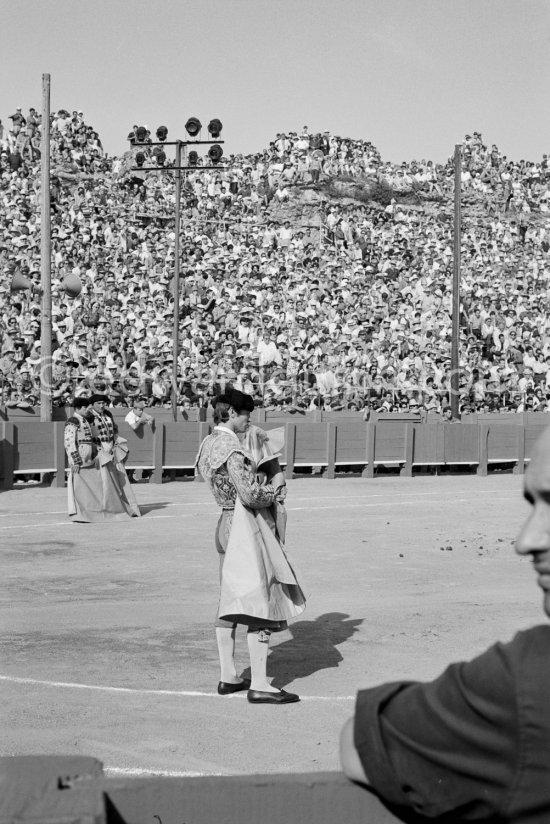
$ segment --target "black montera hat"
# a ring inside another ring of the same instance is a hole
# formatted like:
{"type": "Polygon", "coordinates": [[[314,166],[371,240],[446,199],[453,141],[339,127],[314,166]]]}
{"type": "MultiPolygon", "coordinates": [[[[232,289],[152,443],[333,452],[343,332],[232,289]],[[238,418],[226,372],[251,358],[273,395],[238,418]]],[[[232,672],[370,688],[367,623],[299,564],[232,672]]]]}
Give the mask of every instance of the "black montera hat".
{"type": "Polygon", "coordinates": [[[253,397],[238,390],[233,388],[227,388],[225,392],[213,399],[212,404],[214,407],[219,403],[226,403],[237,411],[245,411],[252,412],[254,409],[254,401],[253,397]]]}
{"type": "Polygon", "coordinates": [[[72,405],[74,409],[86,408],[90,405],[91,401],[89,397],[81,396],[73,398],[72,405]]]}

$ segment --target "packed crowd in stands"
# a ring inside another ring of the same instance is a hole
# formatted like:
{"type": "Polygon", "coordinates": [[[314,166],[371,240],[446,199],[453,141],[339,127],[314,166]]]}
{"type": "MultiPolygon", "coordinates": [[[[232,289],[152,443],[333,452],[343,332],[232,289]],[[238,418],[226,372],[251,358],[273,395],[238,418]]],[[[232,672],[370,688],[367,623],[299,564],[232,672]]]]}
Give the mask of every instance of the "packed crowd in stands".
{"type": "MultiPolygon", "coordinates": [[[[228,383],[250,394],[266,409],[388,411],[424,410],[444,414],[449,404],[453,251],[453,163],[437,164],[423,159],[399,164],[385,163],[371,142],[312,133],[305,127],[301,131],[277,135],[266,150],[253,155],[229,155],[217,169],[186,171],[182,188],[181,275],[177,400],[180,409],[203,405],[228,383]]],[[[170,406],[173,367],[174,171],[136,169],[134,145],[124,157],[110,157],[82,112],[61,110],[51,115],[53,398],[55,405],[69,405],[74,395],[105,391],[114,405],[131,405],[139,396],[150,406],[170,406]],[[68,274],[80,278],[82,294],[71,298],[62,285],[68,274]]],[[[463,197],[461,270],[460,412],[550,410],[550,173],[547,154],[538,161],[512,161],[474,132],[462,142],[463,197]]],[[[18,108],[0,127],[0,406],[30,408],[39,403],[41,358],[40,229],[40,115],[18,108]],[[29,288],[10,291],[15,273],[29,281],[29,288]]],[[[147,166],[155,163],[155,147],[146,148],[147,166]]]]}

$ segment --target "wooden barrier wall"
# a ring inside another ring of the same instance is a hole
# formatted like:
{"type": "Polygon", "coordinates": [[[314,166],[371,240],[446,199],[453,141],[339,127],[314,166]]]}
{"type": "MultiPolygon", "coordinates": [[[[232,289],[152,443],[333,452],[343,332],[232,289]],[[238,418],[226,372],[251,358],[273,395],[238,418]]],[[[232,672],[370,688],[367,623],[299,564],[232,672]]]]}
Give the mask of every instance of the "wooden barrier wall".
{"type": "Polygon", "coordinates": [[[0,758],[0,824],[37,824],[42,821],[52,824],[182,824],[241,824],[245,822],[267,824],[333,824],[340,821],[346,824],[395,824],[403,820],[390,812],[372,793],[353,784],[340,773],[281,774],[224,777],[111,779],[103,776],[101,763],[94,758],[82,756],[24,756],[0,758]]]}
{"type": "MultiPolygon", "coordinates": [[[[375,472],[387,467],[399,468],[401,475],[411,476],[415,468],[465,465],[474,468],[478,474],[486,474],[494,464],[513,466],[515,472],[522,473],[531,455],[535,441],[546,426],[546,415],[532,423],[441,423],[420,423],[415,415],[380,416],[367,424],[360,418],[345,415],[341,418],[323,421],[265,416],[262,426],[267,430],[284,425],[286,437],[282,462],[287,478],[306,467],[321,467],[326,478],[334,478],[339,467],[362,468],[364,477],[374,477],[375,472]]],[[[17,474],[53,473],[55,486],[64,486],[66,479],[66,461],[63,443],[63,421],[47,423],[16,419],[0,423],[0,477],[3,489],[10,489],[17,474]]],[[[143,468],[152,470],[151,483],[162,483],[163,472],[182,469],[192,473],[199,445],[211,429],[211,422],[199,420],[156,422],[153,429],[146,427],[136,434],[119,414],[120,435],[128,440],[129,450],[128,469],[143,468]]]]}
{"type": "MultiPolygon", "coordinates": [[[[303,422],[315,423],[328,422],[340,423],[346,420],[363,422],[363,413],[359,411],[325,411],[321,410],[307,411],[291,411],[271,410],[257,407],[251,415],[251,421],[261,426],[268,424],[280,425],[287,422],[299,424],[303,422]]],[[[462,416],[461,424],[502,424],[520,426],[549,424],[550,420],[550,412],[533,412],[511,413],[469,413],[462,416]]],[[[392,413],[372,412],[369,419],[374,422],[382,420],[400,420],[427,423],[439,423],[443,421],[441,415],[431,412],[416,413],[410,412],[392,413]]],[[[24,409],[16,407],[0,406],[0,421],[18,422],[25,421],[40,422],[41,417],[40,406],[24,409]]],[[[188,410],[177,408],[177,422],[185,422],[212,421],[213,412],[211,407],[205,408],[194,407],[188,410]]],[[[147,410],[159,424],[173,422],[172,409],[163,407],[155,407],[147,410]]],[[[72,412],[71,407],[54,407],[52,411],[52,421],[65,422],[72,412]]],[[[128,407],[115,407],[110,410],[119,424],[128,412],[128,407]]]]}

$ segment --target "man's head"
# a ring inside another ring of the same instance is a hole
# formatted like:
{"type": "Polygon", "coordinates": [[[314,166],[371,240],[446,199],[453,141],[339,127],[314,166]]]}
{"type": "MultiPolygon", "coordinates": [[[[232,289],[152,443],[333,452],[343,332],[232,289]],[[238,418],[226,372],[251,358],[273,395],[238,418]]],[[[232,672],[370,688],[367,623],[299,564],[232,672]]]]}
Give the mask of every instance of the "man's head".
{"type": "Polygon", "coordinates": [[[546,613],[550,618],[550,426],[544,432],[539,439],[535,448],[532,459],[525,473],[524,488],[524,496],[531,506],[531,512],[521,530],[516,542],[516,552],[523,556],[530,556],[538,576],[537,583],[543,591],[543,606],[546,613]]]}
{"type": "Polygon", "coordinates": [[[214,407],[214,419],[215,423],[222,423],[236,433],[243,433],[249,428],[250,415],[254,408],[254,402],[253,397],[237,390],[230,388],[223,394],[214,399],[213,403],[214,407]]]}
{"type": "Polygon", "coordinates": [[[90,397],[78,396],[74,398],[72,403],[73,409],[83,415],[85,415],[87,409],[90,405],[90,397]]]}
{"type": "Polygon", "coordinates": [[[76,413],[80,415],[91,423],[93,420],[93,415],[91,402],[91,398],[86,396],[79,396],[74,398],[73,403],[73,407],[76,413]]]}
{"type": "Polygon", "coordinates": [[[95,412],[103,413],[109,403],[109,399],[106,395],[100,394],[93,394],[91,397],[91,404],[95,412]]]}

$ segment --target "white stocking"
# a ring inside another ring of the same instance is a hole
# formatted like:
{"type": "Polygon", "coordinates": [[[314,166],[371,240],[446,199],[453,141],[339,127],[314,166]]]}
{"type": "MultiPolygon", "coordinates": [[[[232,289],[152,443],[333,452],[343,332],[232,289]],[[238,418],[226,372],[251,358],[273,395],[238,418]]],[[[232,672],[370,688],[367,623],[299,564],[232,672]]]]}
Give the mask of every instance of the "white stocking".
{"type": "Polygon", "coordinates": [[[267,668],[267,659],[269,647],[270,635],[263,630],[248,632],[247,639],[250,659],[251,673],[251,689],[256,690],[270,692],[278,692],[278,690],[271,685],[267,678],[266,672],[267,668]]]}
{"type": "Polygon", "coordinates": [[[236,628],[228,627],[216,627],[216,635],[220,665],[220,681],[228,683],[238,683],[239,679],[237,677],[234,658],[236,628]]]}

